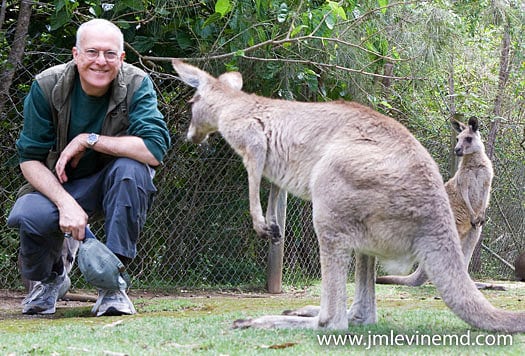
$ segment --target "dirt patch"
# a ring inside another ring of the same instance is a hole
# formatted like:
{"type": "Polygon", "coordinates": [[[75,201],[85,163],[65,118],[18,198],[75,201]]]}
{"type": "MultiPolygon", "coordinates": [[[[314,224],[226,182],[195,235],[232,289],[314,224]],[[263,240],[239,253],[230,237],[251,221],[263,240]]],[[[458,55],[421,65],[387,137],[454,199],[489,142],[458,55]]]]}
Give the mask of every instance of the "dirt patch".
{"type": "MultiPolygon", "coordinates": [[[[0,293],[0,319],[24,318],[31,317],[22,314],[22,306],[21,304],[27,293],[25,291],[1,290],[0,293]]],[[[90,306],[96,301],[96,294],[86,292],[81,294],[66,294],[64,300],[57,301],[57,307],[63,308],[67,307],[68,308],[90,306]]]]}
{"type": "MultiPolygon", "coordinates": [[[[287,291],[286,293],[277,294],[270,294],[263,291],[250,291],[228,290],[224,291],[192,290],[185,290],[183,289],[178,292],[164,292],[141,290],[132,290],[127,293],[132,300],[143,299],[180,298],[194,298],[231,297],[243,298],[298,297],[296,298],[304,297],[309,294],[306,290],[300,289],[287,291]]],[[[22,307],[21,303],[27,294],[24,290],[5,290],[0,289],[0,320],[10,319],[41,318],[44,316],[30,316],[22,314],[22,307]]],[[[63,300],[57,301],[57,314],[43,317],[48,318],[59,317],[69,309],[80,308],[86,307],[86,314],[89,314],[89,310],[96,301],[97,295],[95,291],[89,290],[74,290],[70,293],[67,293],[63,300]]]]}
{"type": "Polygon", "coordinates": [[[24,293],[15,291],[2,291],[0,294],[0,314],[6,311],[21,308],[21,303],[25,295],[24,293]]]}

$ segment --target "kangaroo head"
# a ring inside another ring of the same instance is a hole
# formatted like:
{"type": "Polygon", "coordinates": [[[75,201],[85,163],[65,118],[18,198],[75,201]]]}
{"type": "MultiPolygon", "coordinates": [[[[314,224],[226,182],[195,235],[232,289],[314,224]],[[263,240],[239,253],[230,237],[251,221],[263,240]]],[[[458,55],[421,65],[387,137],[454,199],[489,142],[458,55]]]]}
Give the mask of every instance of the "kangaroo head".
{"type": "Polygon", "coordinates": [[[188,130],[187,139],[195,143],[200,143],[205,141],[210,134],[218,130],[219,112],[220,107],[228,101],[223,94],[229,90],[239,91],[242,87],[242,77],[240,73],[236,72],[227,72],[216,78],[198,68],[174,59],[172,65],[179,75],[179,79],[188,85],[197,89],[197,91],[189,102],[192,104],[192,119],[188,130]]]}
{"type": "Polygon", "coordinates": [[[468,126],[458,121],[454,120],[451,121],[453,129],[458,132],[457,143],[454,149],[456,156],[462,156],[467,155],[483,151],[484,147],[481,138],[481,136],[478,130],[478,121],[476,117],[471,117],[468,122],[468,126]]]}

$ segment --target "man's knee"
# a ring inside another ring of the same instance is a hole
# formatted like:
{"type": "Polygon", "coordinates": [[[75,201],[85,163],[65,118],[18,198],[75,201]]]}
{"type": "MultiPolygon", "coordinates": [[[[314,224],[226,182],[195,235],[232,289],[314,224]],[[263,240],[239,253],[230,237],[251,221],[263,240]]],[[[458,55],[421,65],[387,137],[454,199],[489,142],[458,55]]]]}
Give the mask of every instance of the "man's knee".
{"type": "Polygon", "coordinates": [[[19,198],[15,203],[8,217],[7,223],[9,227],[19,228],[31,232],[47,232],[58,229],[58,216],[56,206],[45,197],[38,193],[29,193],[19,198]]]}
{"type": "Polygon", "coordinates": [[[111,182],[106,192],[112,195],[119,196],[118,202],[123,203],[127,202],[128,206],[133,206],[137,204],[149,206],[152,198],[156,191],[156,188],[153,183],[153,177],[151,168],[144,164],[134,160],[126,158],[119,158],[114,163],[108,173],[107,182],[111,182]],[[147,201],[141,201],[145,199],[147,201]]]}
{"type": "Polygon", "coordinates": [[[131,207],[134,214],[143,215],[151,204],[156,190],[149,167],[144,164],[128,158],[120,158],[116,160],[108,173],[106,184],[105,211],[114,211],[119,206],[131,207]]]}
{"type": "Polygon", "coordinates": [[[117,179],[139,179],[141,180],[146,179],[151,180],[150,168],[145,164],[132,159],[126,158],[119,158],[115,160],[110,169],[110,174],[117,179]]]}

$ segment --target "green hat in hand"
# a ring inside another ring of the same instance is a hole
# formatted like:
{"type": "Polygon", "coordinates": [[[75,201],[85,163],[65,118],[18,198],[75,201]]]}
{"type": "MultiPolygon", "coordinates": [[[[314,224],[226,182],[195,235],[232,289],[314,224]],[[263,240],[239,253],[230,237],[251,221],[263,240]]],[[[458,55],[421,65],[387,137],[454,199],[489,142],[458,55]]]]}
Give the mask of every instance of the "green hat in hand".
{"type": "Polygon", "coordinates": [[[79,267],[86,281],[92,285],[100,289],[111,290],[126,290],[130,283],[129,275],[125,271],[125,266],[115,254],[103,243],[98,240],[91,231],[86,225],[85,238],[80,245],[78,255],[78,261],[79,267]]]}

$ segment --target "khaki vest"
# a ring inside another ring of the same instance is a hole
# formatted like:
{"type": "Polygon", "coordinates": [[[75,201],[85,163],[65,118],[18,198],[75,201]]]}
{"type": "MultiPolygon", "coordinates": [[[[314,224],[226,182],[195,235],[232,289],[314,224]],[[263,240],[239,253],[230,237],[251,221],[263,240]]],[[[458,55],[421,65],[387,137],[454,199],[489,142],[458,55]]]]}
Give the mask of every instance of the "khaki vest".
{"type": "MultiPolygon", "coordinates": [[[[77,70],[75,62],[70,62],[52,67],[42,72],[35,77],[44,94],[48,99],[52,114],[53,124],[56,131],[56,144],[48,153],[45,164],[49,169],[53,171],[60,154],[68,144],[67,139],[69,127],[71,108],[70,97],[77,70]]],[[[141,85],[146,75],[145,71],[124,62],[110,89],[111,93],[108,108],[100,134],[110,136],[122,136],[126,134],[129,125],[128,112],[133,95],[141,85]]],[[[30,184],[27,183],[19,189],[19,196],[35,190],[30,184]]],[[[110,161],[113,157],[107,156],[103,159],[110,161]]]]}

